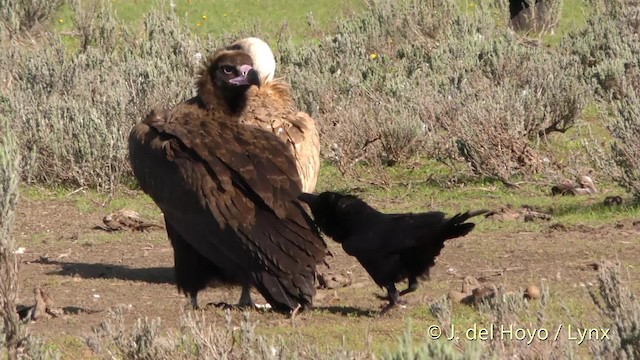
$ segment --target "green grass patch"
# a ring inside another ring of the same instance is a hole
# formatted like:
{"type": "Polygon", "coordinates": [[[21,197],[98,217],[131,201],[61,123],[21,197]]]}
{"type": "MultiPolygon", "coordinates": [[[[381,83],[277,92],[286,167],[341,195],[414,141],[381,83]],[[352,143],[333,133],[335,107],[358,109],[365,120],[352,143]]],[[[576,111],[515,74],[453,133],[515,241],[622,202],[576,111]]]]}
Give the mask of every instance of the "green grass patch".
{"type": "Polygon", "coordinates": [[[581,0],[564,0],[560,19],[557,26],[554,30],[552,34],[547,34],[543,37],[544,43],[551,46],[555,46],[559,44],[565,34],[571,31],[579,29],[586,25],[586,19],[588,15],[588,9],[585,5],[585,2],[581,0]]]}
{"type": "Polygon", "coordinates": [[[385,178],[389,185],[385,186],[374,183],[371,178],[363,178],[359,181],[348,180],[340,175],[336,168],[325,164],[321,169],[318,191],[341,191],[356,194],[375,207],[386,212],[420,212],[436,210],[451,213],[477,209],[485,209],[496,210],[508,205],[516,211],[523,205],[528,205],[538,210],[552,215],[552,221],[531,222],[513,221],[495,222],[483,221],[478,224],[477,231],[538,231],[556,222],[566,225],[582,225],[599,226],[640,217],[640,206],[632,202],[622,187],[610,182],[595,182],[599,192],[592,196],[551,196],[551,184],[547,181],[519,183],[520,189],[509,189],[497,181],[480,178],[468,178],[458,184],[455,180],[455,174],[441,164],[431,161],[423,161],[410,167],[400,166],[379,169],[374,175],[378,178],[385,178]],[[603,204],[603,199],[609,195],[621,195],[626,203],[622,206],[610,207],[603,204]]]}
{"type": "Polygon", "coordinates": [[[136,211],[144,218],[157,218],[161,216],[161,212],[149,196],[139,191],[133,191],[129,190],[116,192],[112,195],[104,194],[92,189],[81,188],[75,189],[60,187],[56,187],[46,188],[38,186],[23,186],[20,191],[21,195],[31,200],[42,201],[63,201],[71,203],[80,212],[86,214],[106,214],[113,211],[126,208],[136,211]]]}
{"type": "MultiPolygon", "coordinates": [[[[332,29],[340,17],[348,15],[363,9],[365,4],[365,0],[349,0],[345,1],[325,0],[306,2],[295,0],[251,0],[242,2],[219,0],[175,0],[174,12],[195,34],[217,36],[222,34],[239,32],[250,34],[257,31],[268,39],[274,39],[282,29],[298,41],[319,36],[324,30],[332,29]]],[[[109,5],[113,8],[118,19],[127,24],[142,25],[145,15],[155,8],[171,9],[170,1],[146,0],[111,0],[109,5]]],[[[68,5],[63,5],[52,18],[54,28],[64,33],[74,29],[72,11],[68,5]]],[[[83,2],[83,7],[101,3],[96,0],[83,2]]]]}

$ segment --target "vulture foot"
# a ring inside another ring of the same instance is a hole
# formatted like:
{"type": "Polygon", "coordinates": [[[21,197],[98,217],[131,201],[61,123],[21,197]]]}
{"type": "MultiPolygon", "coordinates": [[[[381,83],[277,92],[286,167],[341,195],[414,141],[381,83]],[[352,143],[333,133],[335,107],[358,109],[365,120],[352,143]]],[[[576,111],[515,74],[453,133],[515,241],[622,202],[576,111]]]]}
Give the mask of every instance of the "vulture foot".
{"type": "Polygon", "coordinates": [[[210,303],[206,306],[213,306],[217,308],[227,309],[244,310],[250,309],[259,310],[267,310],[271,309],[271,304],[254,304],[256,303],[247,304],[245,303],[231,304],[224,302],[219,302],[217,303],[210,303]]]}

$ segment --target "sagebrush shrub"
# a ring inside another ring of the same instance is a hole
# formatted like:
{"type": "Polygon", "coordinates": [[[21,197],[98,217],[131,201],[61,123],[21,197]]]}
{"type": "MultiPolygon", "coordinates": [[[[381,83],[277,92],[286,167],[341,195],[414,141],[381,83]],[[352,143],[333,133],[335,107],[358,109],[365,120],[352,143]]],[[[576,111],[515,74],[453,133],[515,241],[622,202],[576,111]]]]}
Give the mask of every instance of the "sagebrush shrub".
{"type": "Polygon", "coordinates": [[[597,285],[589,290],[592,299],[596,305],[597,311],[605,322],[603,328],[609,330],[608,339],[600,341],[593,341],[588,344],[595,359],[608,359],[612,358],[627,359],[635,359],[640,358],[640,304],[635,296],[625,285],[623,281],[620,266],[613,266],[602,266],[599,271],[597,285]]]}
{"type": "Polygon", "coordinates": [[[637,159],[640,154],[640,104],[637,91],[640,87],[640,41],[638,30],[640,7],[637,3],[626,0],[614,0],[610,1],[590,0],[589,5],[591,13],[587,20],[587,26],[568,34],[561,45],[566,51],[579,59],[583,81],[597,96],[601,109],[601,120],[609,131],[613,139],[610,146],[592,142],[587,142],[593,153],[599,154],[600,170],[609,175],[633,194],[636,199],[640,199],[640,163],[637,159]]]}
{"type": "Polygon", "coordinates": [[[640,199],[640,98],[636,92],[638,88],[627,87],[625,91],[626,95],[625,97],[613,103],[613,119],[609,125],[609,129],[615,140],[611,146],[611,154],[613,161],[619,170],[615,179],[632,193],[636,199],[640,199]]]}
{"type": "Polygon", "coordinates": [[[337,33],[322,40],[318,46],[301,50],[292,46],[282,46],[279,60],[295,87],[298,104],[320,121],[325,157],[336,161],[342,169],[357,162],[392,164],[413,156],[467,161],[474,172],[507,181],[514,176],[529,175],[548,171],[540,165],[543,157],[537,150],[537,141],[554,132],[564,132],[576,123],[588,99],[588,93],[577,76],[579,70],[577,56],[560,54],[552,49],[526,46],[504,26],[494,20],[494,13],[506,11],[505,4],[492,5],[481,3],[471,13],[464,13],[454,1],[434,2],[428,1],[396,2],[377,0],[364,13],[343,22],[337,33]],[[469,151],[457,151],[461,142],[469,151]]]}
{"type": "Polygon", "coordinates": [[[18,264],[15,253],[16,245],[11,233],[12,228],[15,217],[15,212],[18,198],[19,168],[19,152],[17,143],[9,123],[4,119],[0,117],[0,312],[2,324],[2,340],[0,340],[0,349],[7,347],[8,358],[15,359],[21,342],[23,341],[24,333],[18,323],[18,319],[15,308],[18,291],[18,264]]]}
{"type": "Polygon", "coordinates": [[[124,325],[124,315],[121,309],[117,309],[95,329],[92,335],[86,338],[87,345],[98,355],[128,359],[155,359],[160,360],[179,359],[210,359],[214,360],[239,359],[252,359],[265,360],[290,359],[371,359],[373,354],[364,351],[360,352],[347,350],[342,347],[334,349],[324,349],[306,340],[301,336],[291,336],[286,343],[282,337],[268,337],[258,334],[256,330],[256,322],[250,319],[250,313],[244,313],[239,321],[234,319],[231,311],[226,310],[223,321],[207,317],[202,313],[189,312],[181,316],[181,328],[175,332],[163,332],[160,327],[160,319],[138,319],[131,328],[124,325]]]}
{"type": "Polygon", "coordinates": [[[636,7],[634,12],[628,0],[614,0],[610,1],[590,0],[588,2],[590,13],[586,20],[586,26],[569,32],[563,39],[560,46],[567,52],[578,57],[581,67],[582,79],[590,88],[594,88],[596,94],[605,101],[624,97],[623,84],[629,67],[637,67],[640,63],[637,55],[640,50],[640,43],[637,36],[637,28],[634,24],[633,18],[637,17],[637,12],[640,7],[636,7]]]}
{"type": "MultiPolygon", "coordinates": [[[[635,45],[627,35],[612,35],[603,19],[605,11],[594,12],[590,30],[580,30],[568,36],[559,48],[529,45],[507,28],[507,2],[478,2],[472,7],[454,0],[437,1],[423,0],[403,1],[373,0],[363,12],[340,22],[336,31],[313,42],[278,41],[275,51],[278,65],[277,76],[284,76],[292,85],[297,106],[315,117],[321,132],[322,158],[335,163],[347,175],[360,163],[373,168],[396,165],[410,158],[430,158],[450,164],[468,164],[470,172],[512,183],[511,179],[555,172],[554,153],[545,145],[548,137],[574,127],[591,97],[590,87],[598,83],[598,92],[620,100],[635,57],[635,45]]],[[[30,46],[15,46],[5,38],[0,53],[0,90],[5,116],[14,122],[23,154],[23,179],[32,182],[113,189],[130,174],[126,141],[130,127],[157,105],[170,106],[192,96],[197,54],[205,55],[240,34],[224,34],[213,37],[197,37],[173,15],[160,7],[145,17],[141,30],[118,22],[108,3],[70,2],[77,36],[69,41],[51,33],[30,46]]],[[[248,28],[242,35],[261,35],[248,28]]],[[[622,20],[609,16],[617,27],[622,20]]]]}
{"type": "Polygon", "coordinates": [[[50,16],[56,11],[63,2],[63,0],[0,0],[0,33],[6,33],[6,35],[13,38],[26,35],[40,25],[45,25],[50,16]]]}
{"type": "Polygon", "coordinates": [[[112,190],[130,170],[126,145],[129,128],[157,105],[170,106],[192,95],[193,75],[198,64],[194,58],[199,49],[193,36],[170,15],[157,12],[149,14],[144,20],[144,31],[140,37],[135,37],[125,28],[119,28],[117,35],[105,24],[114,22],[106,7],[94,20],[97,24],[81,38],[82,47],[70,51],[58,36],[51,36],[42,46],[26,47],[7,47],[7,59],[14,63],[11,67],[12,83],[6,94],[9,113],[19,134],[23,157],[24,179],[41,183],[97,187],[112,190]],[[120,47],[114,48],[116,35],[125,40],[120,47]]]}

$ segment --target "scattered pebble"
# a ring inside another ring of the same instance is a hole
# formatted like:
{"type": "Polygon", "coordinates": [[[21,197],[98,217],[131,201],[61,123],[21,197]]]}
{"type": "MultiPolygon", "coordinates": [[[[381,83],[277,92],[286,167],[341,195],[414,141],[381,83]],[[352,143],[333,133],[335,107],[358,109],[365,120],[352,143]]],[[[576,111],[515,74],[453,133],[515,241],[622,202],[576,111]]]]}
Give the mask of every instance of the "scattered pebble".
{"type": "Polygon", "coordinates": [[[540,298],[541,294],[539,287],[535,285],[529,285],[525,291],[524,296],[527,299],[531,300],[535,300],[540,298]]]}
{"type": "Polygon", "coordinates": [[[478,280],[470,275],[464,278],[462,286],[462,291],[452,290],[448,292],[448,297],[452,302],[465,304],[469,305],[472,304],[476,305],[486,299],[491,298],[495,295],[495,290],[493,286],[481,286],[478,280]]]}
{"type": "Polygon", "coordinates": [[[328,272],[318,273],[318,287],[325,289],[334,289],[339,288],[346,287],[352,284],[352,274],[349,270],[341,274],[339,273],[334,273],[328,272]]]}
{"type": "Polygon", "coordinates": [[[488,286],[483,286],[477,288],[472,291],[473,300],[473,304],[476,305],[487,299],[493,298],[495,295],[495,290],[492,288],[488,286]]]}
{"type": "Polygon", "coordinates": [[[623,200],[622,197],[618,196],[607,196],[604,200],[603,202],[605,206],[619,206],[623,204],[623,200]]]}
{"type": "Polygon", "coordinates": [[[476,288],[480,286],[480,285],[477,279],[471,276],[467,276],[464,280],[462,286],[462,292],[468,295],[476,288]]]}
{"type": "Polygon", "coordinates": [[[459,303],[469,296],[470,295],[466,293],[453,290],[448,292],[448,297],[451,301],[455,303],[459,303]]]}

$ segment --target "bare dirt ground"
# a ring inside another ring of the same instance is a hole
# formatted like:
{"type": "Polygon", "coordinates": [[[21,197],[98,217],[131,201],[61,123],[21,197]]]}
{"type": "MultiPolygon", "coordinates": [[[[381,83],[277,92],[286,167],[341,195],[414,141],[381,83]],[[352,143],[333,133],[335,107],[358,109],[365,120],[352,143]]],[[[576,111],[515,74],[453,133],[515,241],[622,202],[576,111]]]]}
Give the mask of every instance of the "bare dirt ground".
{"type": "MultiPolygon", "coordinates": [[[[407,296],[408,308],[393,310],[383,318],[373,316],[383,302],[373,295],[382,294],[354,259],[346,256],[336,244],[329,242],[335,257],[327,259],[334,273],[351,272],[352,284],[343,288],[319,291],[315,302],[316,310],[302,314],[294,326],[284,315],[254,311],[251,317],[259,321],[263,331],[284,334],[297,331],[326,344],[346,342],[356,347],[364,347],[368,336],[382,343],[394,343],[410,317],[424,323],[434,321],[428,310],[428,304],[453,289],[459,289],[462,277],[470,275],[516,290],[532,283],[549,285],[551,295],[573,305],[577,313],[588,311],[589,298],[584,285],[594,281],[597,273],[586,264],[604,259],[621,262],[632,280],[640,276],[640,225],[633,225],[633,218],[619,224],[610,224],[595,228],[587,226],[546,228],[539,233],[511,231],[474,232],[466,237],[449,241],[431,272],[431,281],[422,284],[418,291],[407,296]]],[[[56,305],[64,309],[65,314],[60,317],[35,321],[27,325],[28,331],[56,344],[68,358],[90,357],[91,353],[77,338],[85,336],[108,315],[109,309],[121,307],[130,321],[140,317],[161,318],[164,328],[177,328],[187,301],[175,288],[173,280],[173,253],[164,231],[107,233],[94,228],[109,211],[81,212],[72,201],[45,199],[30,199],[24,196],[20,199],[14,231],[18,246],[26,248],[21,256],[19,304],[33,305],[33,288],[42,287],[54,298],[56,305]]],[[[200,295],[200,304],[223,301],[235,304],[239,296],[239,288],[210,288],[200,295]]],[[[214,308],[205,310],[212,320],[224,318],[223,311],[214,308]]],[[[253,298],[259,302],[264,301],[255,293],[253,298]]],[[[637,291],[637,280],[630,284],[637,291]]],[[[162,223],[159,217],[148,220],[162,223]]]]}

